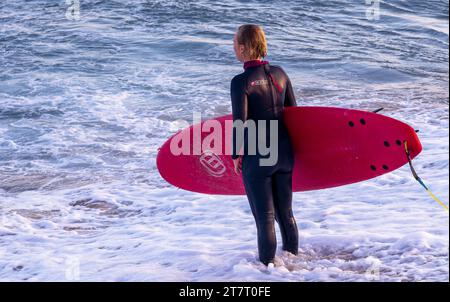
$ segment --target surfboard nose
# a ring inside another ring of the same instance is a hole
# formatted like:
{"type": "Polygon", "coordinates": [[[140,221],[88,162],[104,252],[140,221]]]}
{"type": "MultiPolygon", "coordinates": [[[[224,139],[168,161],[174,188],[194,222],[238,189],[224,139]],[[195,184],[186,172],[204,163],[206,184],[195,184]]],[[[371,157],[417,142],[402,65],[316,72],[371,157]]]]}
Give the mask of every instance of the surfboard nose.
{"type": "Polygon", "coordinates": [[[418,155],[422,152],[423,148],[423,147],[418,136],[416,131],[412,128],[409,134],[409,138],[407,140],[408,144],[408,148],[410,152],[411,159],[415,158],[418,155]]]}

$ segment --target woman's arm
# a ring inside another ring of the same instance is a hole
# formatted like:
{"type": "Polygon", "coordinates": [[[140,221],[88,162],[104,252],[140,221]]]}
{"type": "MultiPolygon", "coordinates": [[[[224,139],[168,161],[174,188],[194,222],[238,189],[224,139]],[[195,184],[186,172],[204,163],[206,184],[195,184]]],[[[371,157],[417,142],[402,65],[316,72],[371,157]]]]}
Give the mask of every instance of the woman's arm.
{"type": "MultiPolygon", "coordinates": [[[[238,76],[233,78],[231,85],[231,97],[232,105],[233,121],[240,120],[244,123],[247,119],[248,102],[246,90],[246,84],[244,80],[238,76]]],[[[232,157],[233,159],[237,159],[239,157],[239,153],[241,149],[243,144],[243,140],[237,141],[236,130],[237,129],[233,128],[233,136],[232,140],[233,144],[232,157]]]]}

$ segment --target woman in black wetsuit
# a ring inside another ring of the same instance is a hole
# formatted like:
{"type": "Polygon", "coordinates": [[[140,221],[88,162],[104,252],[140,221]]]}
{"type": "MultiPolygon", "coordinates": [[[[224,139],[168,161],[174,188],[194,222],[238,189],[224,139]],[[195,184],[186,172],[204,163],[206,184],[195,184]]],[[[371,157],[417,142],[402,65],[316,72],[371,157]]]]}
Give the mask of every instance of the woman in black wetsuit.
{"type": "MultiPolygon", "coordinates": [[[[234,36],[234,49],[238,60],[244,63],[244,72],[234,77],[231,83],[231,93],[233,117],[234,121],[255,121],[258,134],[259,120],[267,125],[267,130],[271,121],[276,121],[278,125],[277,131],[278,155],[275,165],[261,165],[261,159],[268,157],[257,150],[256,155],[248,152],[250,139],[257,143],[257,135],[249,136],[248,131],[244,134],[243,142],[239,140],[235,130],[233,134],[233,152],[232,156],[236,173],[242,173],[245,188],[252,212],[256,222],[258,238],[259,260],[266,265],[274,262],[276,250],[276,240],[274,220],[279,224],[284,250],[296,255],[298,254],[298,232],[296,222],[292,210],[292,172],[294,161],[293,151],[287,130],[283,122],[283,108],[289,106],[297,106],[290,80],[281,67],[269,65],[267,61],[262,60],[267,54],[267,46],[264,32],[261,27],[254,25],[242,25],[234,36]]],[[[271,142],[270,137],[273,133],[266,131],[266,142],[271,142]]]]}

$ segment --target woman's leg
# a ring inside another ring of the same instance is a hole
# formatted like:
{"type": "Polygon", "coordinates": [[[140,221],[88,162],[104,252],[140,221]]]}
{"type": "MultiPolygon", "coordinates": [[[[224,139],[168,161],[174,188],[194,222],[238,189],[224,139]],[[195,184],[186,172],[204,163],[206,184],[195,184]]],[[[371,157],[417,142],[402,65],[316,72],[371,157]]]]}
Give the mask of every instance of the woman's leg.
{"type": "Polygon", "coordinates": [[[272,186],[272,182],[271,177],[249,176],[244,174],[244,183],[247,195],[257,227],[259,260],[266,265],[274,261],[276,250],[276,237],[274,221],[275,212],[274,208],[272,186]]]}
{"type": "Polygon", "coordinates": [[[296,222],[292,210],[292,172],[276,172],[273,177],[274,207],[277,221],[279,225],[283,243],[283,250],[285,250],[296,255],[298,254],[298,231],[296,222]]]}

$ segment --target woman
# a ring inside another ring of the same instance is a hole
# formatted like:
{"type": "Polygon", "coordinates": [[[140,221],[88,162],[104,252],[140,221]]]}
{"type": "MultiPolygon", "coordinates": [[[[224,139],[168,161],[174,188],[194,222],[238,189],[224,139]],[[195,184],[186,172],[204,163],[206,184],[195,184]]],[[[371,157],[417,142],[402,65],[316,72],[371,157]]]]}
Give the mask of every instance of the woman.
{"type": "MultiPolygon", "coordinates": [[[[266,122],[268,126],[271,121],[277,121],[278,129],[276,133],[278,146],[278,157],[275,165],[265,166],[260,164],[260,160],[266,156],[258,152],[252,155],[248,150],[249,139],[257,140],[258,134],[255,138],[249,137],[248,130],[244,135],[243,142],[238,141],[237,134],[233,132],[233,152],[232,156],[236,173],[242,173],[246,192],[257,227],[259,260],[266,265],[274,262],[276,250],[276,240],[274,218],[278,223],[280,228],[284,250],[296,255],[298,254],[298,232],[296,222],[292,210],[292,172],[294,161],[293,153],[287,130],[283,122],[283,108],[289,106],[296,106],[296,102],[290,81],[283,69],[277,66],[271,66],[263,59],[267,54],[267,44],[263,29],[255,25],[244,25],[239,27],[234,39],[234,48],[237,59],[244,63],[244,72],[234,77],[231,83],[231,92],[233,119],[245,122],[249,120],[255,121],[256,128],[261,127],[259,121],[266,122]]],[[[266,131],[266,142],[270,142],[270,135],[270,131],[266,131]]],[[[265,129],[269,129],[267,125],[265,129]]]]}

